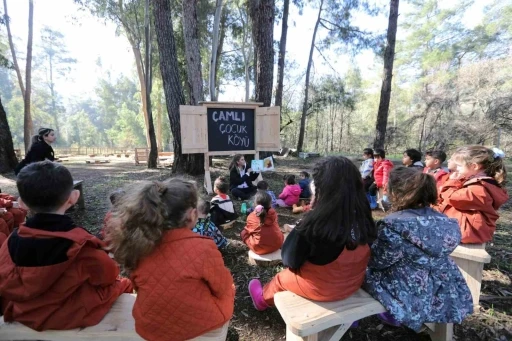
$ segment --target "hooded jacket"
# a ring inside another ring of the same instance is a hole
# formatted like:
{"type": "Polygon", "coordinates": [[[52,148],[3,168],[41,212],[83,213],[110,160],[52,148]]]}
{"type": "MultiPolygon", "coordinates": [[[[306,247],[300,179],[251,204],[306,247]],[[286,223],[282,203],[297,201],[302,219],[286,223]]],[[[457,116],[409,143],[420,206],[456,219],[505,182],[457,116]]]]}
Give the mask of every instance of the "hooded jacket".
{"type": "Polygon", "coordinates": [[[136,332],[143,338],[150,341],[178,341],[191,339],[208,332],[219,328],[231,319],[233,313],[235,290],[232,276],[229,270],[225,267],[223,259],[215,244],[210,238],[201,236],[185,228],[171,229],[164,233],[161,241],[150,254],[142,259],[136,269],[132,272],[131,277],[138,295],[133,308],[133,314],[136,332]]]}
{"type": "Polygon", "coordinates": [[[479,244],[489,242],[492,238],[496,228],[496,222],[499,217],[497,211],[509,198],[506,190],[500,187],[496,181],[490,177],[480,177],[471,179],[466,181],[462,179],[449,179],[442,185],[439,203],[436,207],[437,210],[445,214],[449,217],[457,219],[459,223],[462,235],[462,243],[473,244],[479,244]]]}
{"type": "Polygon", "coordinates": [[[14,219],[13,215],[9,212],[6,212],[0,215],[0,247],[1,247],[3,243],[8,237],[12,231],[14,227],[14,219]]]}
{"type": "Polygon", "coordinates": [[[246,224],[242,233],[242,240],[256,254],[261,255],[270,253],[280,249],[284,240],[284,236],[279,227],[277,214],[275,210],[271,208],[268,211],[263,224],[261,224],[260,217],[258,217],[254,211],[248,216],[246,224]]]}
{"type": "Polygon", "coordinates": [[[423,173],[429,174],[433,176],[436,182],[436,186],[439,194],[442,186],[446,181],[450,175],[450,173],[449,169],[442,167],[431,170],[430,168],[424,166],[423,173]]]}
{"type": "Polygon", "coordinates": [[[38,331],[53,329],[57,330],[78,328],[96,325],[101,321],[117,298],[124,292],[133,292],[129,279],[118,280],[119,270],[118,266],[103,249],[105,244],[82,228],[76,226],[68,216],[53,214],[37,214],[12,233],[0,249],[0,295],[3,300],[4,318],[6,322],[16,321],[38,331]]]}
{"type": "Polygon", "coordinates": [[[466,282],[457,266],[449,256],[459,243],[461,236],[457,221],[437,212],[430,208],[420,208],[401,211],[391,214],[378,223],[379,231],[378,238],[373,244],[371,250],[371,258],[366,271],[365,290],[379,301],[396,320],[417,332],[425,322],[442,323],[460,323],[465,317],[473,312],[472,297],[466,282]]]}
{"type": "Polygon", "coordinates": [[[375,162],[374,167],[374,173],[375,183],[377,186],[377,188],[384,188],[387,184],[391,170],[394,166],[392,162],[389,159],[385,159],[380,161],[375,162]]]}
{"type": "Polygon", "coordinates": [[[283,200],[287,206],[293,206],[293,205],[298,203],[300,198],[301,190],[300,186],[297,184],[293,184],[295,185],[286,185],[283,190],[281,194],[279,195],[279,199],[283,200]]]}

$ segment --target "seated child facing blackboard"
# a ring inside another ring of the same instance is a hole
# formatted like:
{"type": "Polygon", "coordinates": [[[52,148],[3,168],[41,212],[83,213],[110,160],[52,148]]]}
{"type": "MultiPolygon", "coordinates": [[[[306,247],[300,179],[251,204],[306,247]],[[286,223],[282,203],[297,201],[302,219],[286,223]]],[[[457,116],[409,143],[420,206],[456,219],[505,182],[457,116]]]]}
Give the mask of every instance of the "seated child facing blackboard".
{"type": "Polygon", "coordinates": [[[211,217],[209,213],[210,207],[210,203],[203,199],[199,199],[197,207],[198,213],[198,220],[194,227],[192,231],[199,234],[199,235],[211,238],[215,243],[219,249],[225,247],[228,243],[226,238],[222,234],[217,227],[211,220],[211,217]]]}
{"type": "Polygon", "coordinates": [[[291,207],[299,202],[299,198],[301,193],[300,185],[296,184],[295,175],[285,175],[283,178],[285,186],[277,201],[278,206],[283,207],[291,207]]]}
{"type": "Polygon", "coordinates": [[[211,217],[211,221],[222,231],[222,225],[223,225],[237,219],[238,215],[236,213],[234,208],[233,203],[230,198],[227,194],[229,190],[229,183],[225,177],[221,176],[216,179],[214,183],[214,191],[216,194],[216,196],[212,198],[211,202],[210,213],[211,217]]]}
{"type": "Polygon", "coordinates": [[[262,190],[266,192],[271,198],[271,204],[272,208],[276,208],[278,206],[277,203],[277,199],[274,192],[270,190],[269,191],[269,186],[267,181],[266,181],[263,180],[258,182],[257,187],[258,190],[262,190]]]}
{"type": "Polygon", "coordinates": [[[435,204],[437,199],[436,183],[432,176],[419,172],[413,168],[399,167],[391,172],[388,183],[388,190],[394,212],[378,223],[379,230],[377,240],[372,244],[370,261],[366,270],[365,289],[386,308],[389,313],[383,313],[378,316],[384,321],[395,326],[402,324],[414,330],[418,331],[425,322],[440,323],[459,323],[473,311],[472,297],[465,280],[450,255],[460,242],[461,234],[457,220],[448,218],[447,216],[432,209],[431,205],[435,204]]]}

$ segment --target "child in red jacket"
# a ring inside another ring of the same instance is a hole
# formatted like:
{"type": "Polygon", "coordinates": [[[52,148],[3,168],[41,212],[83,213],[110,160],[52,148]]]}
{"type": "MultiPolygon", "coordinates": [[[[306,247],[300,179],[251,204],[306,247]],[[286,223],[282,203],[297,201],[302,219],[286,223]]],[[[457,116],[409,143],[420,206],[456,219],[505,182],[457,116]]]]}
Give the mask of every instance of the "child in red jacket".
{"type": "Polygon", "coordinates": [[[302,190],[300,186],[296,184],[295,175],[285,175],[283,179],[285,186],[282,192],[279,196],[277,202],[276,202],[279,207],[291,207],[299,202],[299,198],[302,190]]]}
{"type": "Polygon", "coordinates": [[[441,187],[448,178],[450,170],[441,166],[445,161],[447,157],[445,151],[435,150],[425,152],[425,167],[422,173],[427,173],[433,176],[436,181],[436,186],[439,193],[441,187]]]}
{"type": "Polygon", "coordinates": [[[483,146],[476,145],[460,147],[456,150],[451,159],[456,165],[456,170],[443,185],[441,189],[440,200],[436,209],[449,217],[457,219],[461,228],[462,238],[461,243],[480,244],[489,242],[492,238],[496,228],[496,222],[499,217],[497,210],[507,201],[509,197],[504,187],[506,179],[506,171],[503,159],[505,155],[502,151],[496,148],[490,149],[483,146]]]}
{"type": "Polygon", "coordinates": [[[289,291],[306,298],[317,301],[332,301],[341,300],[350,296],[360,288],[363,282],[367,265],[370,257],[370,249],[368,244],[375,240],[377,233],[358,169],[350,160],[344,157],[328,157],[319,162],[314,169],[313,178],[315,185],[315,198],[312,209],[292,230],[284,242],[282,249],[283,264],[288,268],[279,273],[263,287],[258,279],[251,280],[248,289],[256,309],[263,310],[274,305],[274,296],[277,292],[289,291]]]}
{"type": "Polygon", "coordinates": [[[14,230],[0,249],[0,293],[5,322],[16,321],[38,331],[50,329],[71,329],[91,326],[99,323],[107,313],[117,298],[124,292],[132,292],[131,282],[127,279],[120,279],[118,266],[103,249],[106,244],[77,225],[64,212],[76,203],[79,197],[79,192],[73,189],[73,180],[71,174],[65,167],[50,161],[43,161],[30,164],[21,170],[17,178],[17,187],[20,194],[19,205],[30,210],[34,215],[14,230]]]}
{"type": "Polygon", "coordinates": [[[255,209],[247,218],[246,226],[245,227],[241,234],[242,241],[256,254],[261,255],[271,253],[280,249],[284,241],[284,237],[279,227],[277,213],[271,206],[272,199],[268,193],[259,189],[255,196],[254,205],[255,203],[255,209]]]}
{"type": "Polygon", "coordinates": [[[385,193],[387,184],[391,170],[393,167],[393,163],[389,160],[385,158],[385,151],[382,149],[376,149],[374,152],[375,161],[374,166],[374,176],[375,182],[369,187],[370,199],[370,205],[371,209],[375,209],[378,207],[377,198],[377,192],[380,192],[382,196],[385,193]]]}
{"type": "Polygon", "coordinates": [[[14,227],[14,219],[11,213],[10,213],[4,208],[0,208],[0,247],[10,234],[12,231],[14,227]]]}
{"type": "Polygon", "coordinates": [[[25,209],[20,208],[18,203],[15,197],[5,193],[1,193],[0,189],[0,208],[4,208],[10,213],[11,213],[14,219],[14,226],[15,228],[25,221],[27,213],[25,209]]]}
{"type": "Polygon", "coordinates": [[[130,272],[137,295],[132,314],[135,320],[135,331],[146,340],[161,340],[174,341],[189,340],[221,327],[229,321],[233,313],[235,289],[230,271],[226,268],[221,254],[211,238],[192,232],[198,219],[197,206],[198,196],[196,186],[192,182],[177,178],[173,178],[165,182],[148,181],[133,185],[114,207],[108,227],[115,258],[130,272]]]}

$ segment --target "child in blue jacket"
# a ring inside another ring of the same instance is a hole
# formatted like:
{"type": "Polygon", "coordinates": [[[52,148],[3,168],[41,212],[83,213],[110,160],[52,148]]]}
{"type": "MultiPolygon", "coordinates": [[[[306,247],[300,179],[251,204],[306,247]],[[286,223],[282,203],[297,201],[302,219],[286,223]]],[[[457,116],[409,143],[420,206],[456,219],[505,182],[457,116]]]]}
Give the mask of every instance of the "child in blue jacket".
{"type": "Polygon", "coordinates": [[[449,256],[460,243],[461,233],[457,221],[433,210],[430,205],[435,204],[437,199],[437,190],[434,178],[413,168],[399,167],[391,172],[388,184],[388,192],[394,212],[378,223],[378,238],[373,244],[371,250],[371,258],[367,268],[365,283],[365,289],[386,308],[389,313],[380,314],[380,318],[389,324],[396,325],[402,324],[416,331],[425,323],[461,323],[464,318],[473,312],[472,297],[465,280],[457,266],[449,256]]]}

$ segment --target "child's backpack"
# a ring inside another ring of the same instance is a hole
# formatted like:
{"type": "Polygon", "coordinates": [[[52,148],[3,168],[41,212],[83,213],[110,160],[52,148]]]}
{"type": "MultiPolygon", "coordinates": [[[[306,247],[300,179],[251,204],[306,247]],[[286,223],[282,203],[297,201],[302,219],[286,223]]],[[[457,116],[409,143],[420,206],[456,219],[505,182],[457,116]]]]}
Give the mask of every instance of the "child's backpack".
{"type": "Polygon", "coordinates": [[[211,220],[216,226],[220,228],[220,226],[235,220],[238,218],[238,213],[234,212],[234,208],[231,199],[227,199],[223,200],[212,200],[210,208],[210,212],[211,220]],[[222,207],[228,206],[224,204],[228,204],[232,208],[233,212],[230,212],[222,207]]]}

